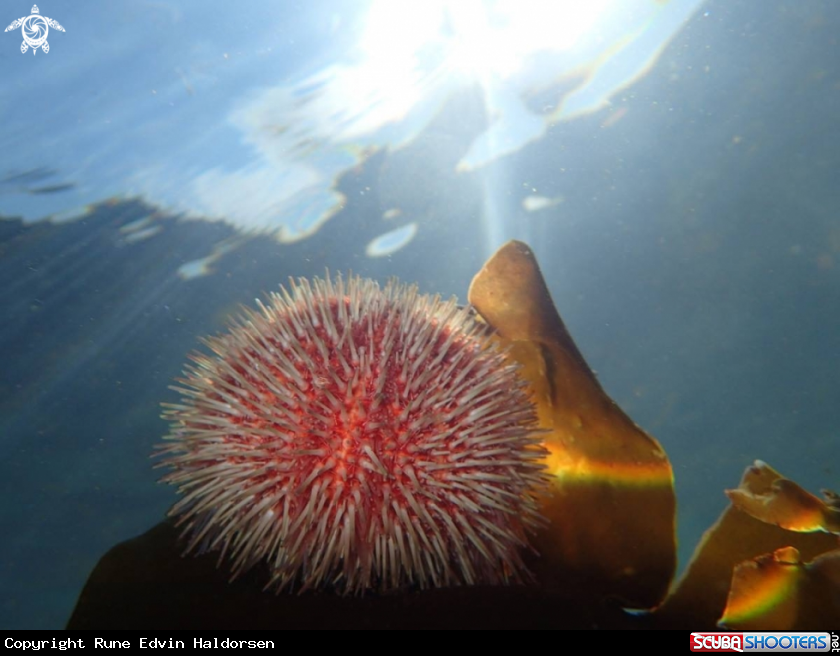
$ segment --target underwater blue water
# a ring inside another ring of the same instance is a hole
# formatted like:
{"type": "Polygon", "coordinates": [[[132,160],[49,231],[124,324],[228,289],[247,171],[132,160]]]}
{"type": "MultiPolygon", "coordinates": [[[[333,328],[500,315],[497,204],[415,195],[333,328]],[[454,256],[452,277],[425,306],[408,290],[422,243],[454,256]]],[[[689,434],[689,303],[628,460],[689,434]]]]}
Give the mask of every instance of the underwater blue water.
{"type": "MultiPolygon", "coordinates": [[[[501,62],[465,64],[460,44],[469,43],[481,16],[457,16],[441,2],[429,22],[437,40],[415,44],[383,38],[401,26],[376,2],[257,3],[246,10],[194,2],[72,3],[58,0],[38,7],[67,31],[49,30],[50,52],[20,53],[20,30],[0,37],[0,569],[0,628],[62,627],[89,572],[106,549],[160,522],[175,495],[159,484],[149,456],[167,429],[158,404],[178,398],[169,388],[200,336],[224,330],[226,317],[289,278],[347,270],[383,281],[392,276],[418,283],[422,291],[464,297],[471,278],[496,247],[515,237],[533,246],[561,316],[608,393],[638,424],[661,440],[675,469],[681,561],[727,503],[722,490],[736,485],[744,468],[759,457],[812,491],[837,487],[840,458],[840,122],[839,7],[830,1],[671,2],[668,15],[604,6],[616,20],[592,23],[574,47],[523,52],[521,43],[491,30],[501,62]],[[588,68],[590,87],[570,73],[641,24],[640,37],[600,68],[588,68]]],[[[562,17],[546,16],[547,35],[532,33],[537,46],[564,35],[562,17]]],[[[4,25],[31,12],[28,2],[2,5],[4,25]]],[[[492,18],[505,3],[480,3],[492,18]]]]}

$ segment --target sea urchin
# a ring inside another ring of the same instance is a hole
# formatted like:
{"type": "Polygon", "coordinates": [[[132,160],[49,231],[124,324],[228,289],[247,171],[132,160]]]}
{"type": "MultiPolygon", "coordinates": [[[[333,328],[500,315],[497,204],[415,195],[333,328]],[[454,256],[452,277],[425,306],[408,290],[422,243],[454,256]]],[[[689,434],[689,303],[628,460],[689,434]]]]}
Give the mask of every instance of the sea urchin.
{"type": "Polygon", "coordinates": [[[247,309],[227,334],[204,340],[215,355],[194,354],[176,390],[184,397],[181,404],[168,405],[164,416],[171,424],[161,465],[172,469],[162,480],[177,486],[182,497],[169,512],[184,529],[188,551],[217,550],[232,561],[233,577],[263,561],[271,573],[267,587],[279,590],[296,583],[305,588],[333,585],[342,592],[392,589],[409,583],[422,587],[519,581],[528,576],[519,552],[527,545],[526,530],[539,522],[536,495],[543,478],[535,412],[516,370],[468,309],[393,281],[382,288],[371,280],[337,278],[293,283],[255,311],[247,309]]]}

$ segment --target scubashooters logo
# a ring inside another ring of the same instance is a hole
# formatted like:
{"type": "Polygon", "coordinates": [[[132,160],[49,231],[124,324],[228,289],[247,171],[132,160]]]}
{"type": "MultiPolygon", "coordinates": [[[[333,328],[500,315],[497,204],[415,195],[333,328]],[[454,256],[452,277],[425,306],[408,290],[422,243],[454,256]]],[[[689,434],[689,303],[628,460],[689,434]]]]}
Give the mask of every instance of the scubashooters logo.
{"type": "Polygon", "coordinates": [[[826,632],[693,632],[690,637],[690,651],[695,652],[772,652],[791,653],[828,652],[832,647],[832,636],[826,632]]]}
{"type": "Polygon", "coordinates": [[[53,19],[41,16],[37,5],[33,5],[30,15],[22,17],[12,22],[4,31],[7,32],[14,30],[20,27],[23,37],[23,41],[21,45],[21,53],[26,53],[30,47],[35,55],[39,47],[46,53],[49,53],[49,45],[47,39],[50,27],[61,32],[65,32],[65,30],[58,22],[53,19]]]}

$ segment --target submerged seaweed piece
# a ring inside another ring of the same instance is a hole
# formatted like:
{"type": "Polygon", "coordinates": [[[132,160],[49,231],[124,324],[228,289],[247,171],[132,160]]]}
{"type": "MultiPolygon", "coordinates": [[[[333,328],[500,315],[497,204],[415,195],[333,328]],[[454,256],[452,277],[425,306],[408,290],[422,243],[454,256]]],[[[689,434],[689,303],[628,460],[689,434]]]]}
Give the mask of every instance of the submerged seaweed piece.
{"type": "MultiPolygon", "coordinates": [[[[796,532],[807,532],[822,531],[830,533],[840,534],[840,510],[837,506],[837,497],[832,491],[824,491],[825,501],[808,492],[793,481],[783,478],[777,478],[768,489],[755,493],[743,489],[727,490],[726,494],[734,506],[754,517],[768,523],[796,532]]],[[[760,466],[764,463],[756,462],[756,466],[760,466]]]]}
{"type": "Polygon", "coordinates": [[[552,496],[544,502],[543,511],[551,525],[534,540],[541,557],[536,574],[543,585],[575,590],[584,598],[617,597],[631,607],[650,608],[664,598],[675,569],[675,500],[672,469],[664,451],[657,441],[638,427],[604,392],[573,341],[556,310],[532,251],[524,243],[511,241],[496,252],[472,281],[468,297],[471,304],[497,333],[512,358],[522,365],[521,375],[530,383],[542,428],[546,429],[545,444],[550,453],[547,462],[552,482],[552,496]]]}
{"type": "Polygon", "coordinates": [[[172,520],[161,523],[140,536],[116,545],[104,554],[89,577],[68,623],[67,629],[129,629],[133,630],[198,629],[389,629],[498,629],[629,628],[640,625],[640,618],[626,616],[617,605],[587,605],[562,590],[547,590],[540,586],[466,586],[417,591],[409,587],[387,594],[341,595],[329,590],[299,594],[271,594],[264,591],[268,567],[257,567],[231,583],[226,572],[217,568],[218,555],[210,553],[182,559],[176,526],[172,520]]]}
{"type": "Polygon", "coordinates": [[[840,549],[823,554],[806,563],[802,562],[800,552],[792,547],[786,547],[742,563],[735,568],[725,611],[719,625],[730,630],[816,631],[840,625],[840,549]]]}
{"type": "MultiPolygon", "coordinates": [[[[793,532],[757,519],[733,505],[725,510],[714,525],[706,531],[697,547],[685,572],[665,602],[655,613],[655,625],[696,630],[714,627],[723,614],[736,566],[755,557],[788,547],[794,547],[806,561],[838,547],[837,537],[823,533],[805,533],[793,532]]],[[[780,474],[761,461],[746,469],[738,489],[740,498],[761,497],[769,493],[777,481],[783,480],[780,474]]]]}

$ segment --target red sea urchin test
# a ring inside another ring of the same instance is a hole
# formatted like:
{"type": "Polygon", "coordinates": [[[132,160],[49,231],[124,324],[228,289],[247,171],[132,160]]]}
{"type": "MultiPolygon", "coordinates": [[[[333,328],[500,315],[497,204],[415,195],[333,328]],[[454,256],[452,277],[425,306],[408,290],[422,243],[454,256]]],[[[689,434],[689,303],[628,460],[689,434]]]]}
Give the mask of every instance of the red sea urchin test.
{"type": "Polygon", "coordinates": [[[177,486],[182,497],[169,512],[184,529],[188,551],[220,551],[235,575],[265,561],[271,576],[268,586],[278,590],[296,583],[305,588],[333,585],[345,592],[392,588],[413,583],[422,587],[519,581],[527,575],[519,553],[527,545],[526,530],[540,522],[535,495],[542,482],[542,450],[535,430],[536,414],[514,364],[510,364],[468,309],[392,281],[382,288],[373,280],[303,280],[272,296],[259,312],[248,310],[227,334],[205,340],[214,355],[194,354],[177,389],[184,397],[181,404],[168,406],[165,416],[171,423],[162,465],[172,469],[162,480],[177,486]]]}

